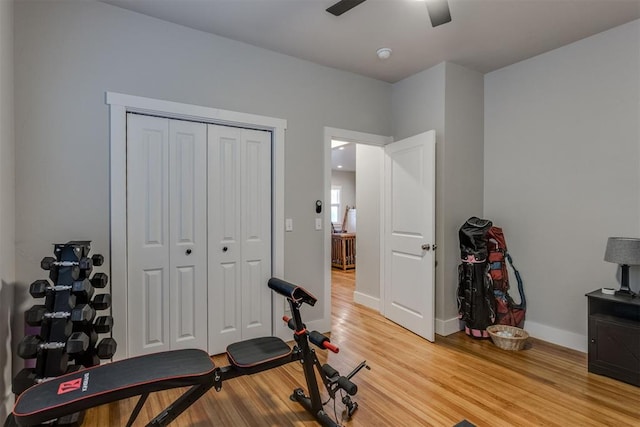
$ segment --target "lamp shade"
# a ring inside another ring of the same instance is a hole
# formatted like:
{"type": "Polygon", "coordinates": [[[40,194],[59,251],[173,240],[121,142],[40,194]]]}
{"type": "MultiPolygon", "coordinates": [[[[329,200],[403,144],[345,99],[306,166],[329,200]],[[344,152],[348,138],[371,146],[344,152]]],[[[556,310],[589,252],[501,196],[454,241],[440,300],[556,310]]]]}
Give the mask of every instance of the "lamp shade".
{"type": "Polygon", "coordinates": [[[607,243],[604,259],[605,261],[615,263],[622,265],[640,265],[640,238],[613,237],[609,237],[607,243]]]}

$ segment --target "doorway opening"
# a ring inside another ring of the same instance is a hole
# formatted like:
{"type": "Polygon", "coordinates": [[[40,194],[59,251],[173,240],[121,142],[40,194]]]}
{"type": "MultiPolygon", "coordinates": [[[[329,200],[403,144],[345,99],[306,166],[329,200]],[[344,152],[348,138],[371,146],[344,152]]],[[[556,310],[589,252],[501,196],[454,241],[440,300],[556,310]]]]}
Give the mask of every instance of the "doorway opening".
{"type": "MultiPolygon", "coordinates": [[[[383,229],[382,218],[382,173],[384,165],[383,147],[393,139],[383,136],[327,127],[324,132],[325,140],[325,200],[330,201],[331,208],[326,211],[325,223],[327,232],[325,236],[325,298],[330,298],[333,282],[332,277],[340,276],[335,283],[354,282],[350,300],[380,311],[380,288],[382,284],[383,271],[381,238],[383,229]]],[[[327,304],[325,318],[331,318],[331,304],[327,304]]]]}
{"type": "MultiPolygon", "coordinates": [[[[376,310],[384,316],[431,341],[433,337],[435,305],[434,278],[435,256],[431,249],[435,239],[435,131],[429,131],[395,142],[389,138],[330,128],[325,128],[325,200],[329,200],[331,185],[331,140],[336,139],[356,143],[356,181],[357,233],[355,237],[357,260],[357,271],[352,301],[376,310]]],[[[331,301],[331,234],[326,232],[325,247],[325,298],[331,301]]],[[[328,303],[324,314],[326,319],[331,318],[331,303],[328,303]]],[[[330,213],[326,213],[325,229],[330,230],[330,213]]]]}
{"type": "Polygon", "coordinates": [[[357,142],[343,141],[331,138],[331,178],[330,201],[331,241],[331,278],[332,296],[337,287],[345,288],[343,294],[349,295],[347,302],[352,301],[357,271],[356,256],[357,209],[356,198],[356,160],[357,142]]]}

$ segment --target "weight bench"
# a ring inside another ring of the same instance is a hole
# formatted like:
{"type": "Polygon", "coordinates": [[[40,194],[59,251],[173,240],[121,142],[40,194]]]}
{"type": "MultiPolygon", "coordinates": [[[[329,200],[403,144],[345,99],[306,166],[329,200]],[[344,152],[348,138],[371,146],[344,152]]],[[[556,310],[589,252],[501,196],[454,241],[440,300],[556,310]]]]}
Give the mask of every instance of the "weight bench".
{"type": "Polygon", "coordinates": [[[126,426],[131,426],[140,412],[150,393],[178,387],[191,387],[146,425],[148,426],[164,426],[170,423],[203,395],[211,389],[221,390],[223,381],[240,376],[258,373],[295,361],[302,362],[309,396],[300,388],[295,389],[289,398],[298,402],[324,426],[331,427],[340,426],[323,409],[324,405],[335,398],[338,390],[344,391],[342,400],[350,417],[359,406],[348,397],[357,394],[357,387],[349,380],[363,367],[369,368],[364,361],[347,376],[342,376],[333,368],[327,364],[321,366],[309,342],[323,349],[328,349],[337,353],[339,349],[331,344],[328,338],[316,331],[308,332],[302,322],[299,308],[304,303],[314,306],[316,298],[302,288],[273,277],[267,284],[271,289],[287,298],[293,317],[284,319],[293,331],[296,344],[292,348],[278,337],[261,337],[232,344],[227,347],[228,366],[217,367],[205,351],[194,349],[169,351],[131,358],[100,366],[92,367],[45,381],[26,390],[17,398],[13,411],[6,420],[5,426],[35,426],[100,405],[136,396],[140,396],[126,426]],[[323,404],[314,369],[318,371],[330,398],[323,404]]]}

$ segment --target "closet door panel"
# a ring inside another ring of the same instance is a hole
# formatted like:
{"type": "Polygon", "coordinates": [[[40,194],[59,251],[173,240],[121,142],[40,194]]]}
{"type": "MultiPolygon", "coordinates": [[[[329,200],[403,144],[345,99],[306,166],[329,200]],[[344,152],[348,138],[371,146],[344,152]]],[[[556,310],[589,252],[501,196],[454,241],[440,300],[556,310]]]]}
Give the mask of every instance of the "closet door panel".
{"type": "Polygon", "coordinates": [[[229,344],[242,339],[242,295],[241,248],[239,244],[241,240],[241,190],[240,167],[241,129],[212,125],[208,125],[208,193],[209,243],[208,250],[209,278],[208,289],[210,314],[209,325],[209,353],[214,354],[224,352],[229,344]]]}
{"type": "Polygon", "coordinates": [[[129,321],[128,348],[131,355],[143,354],[170,349],[169,284],[169,204],[168,143],[169,137],[168,120],[128,113],[127,118],[127,231],[128,261],[127,273],[128,287],[128,317],[129,321]]]}
{"type": "Polygon", "coordinates": [[[170,210],[170,258],[171,284],[170,288],[171,310],[171,349],[188,348],[207,349],[207,276],[206,265],[207,259],[206,170],[206,124],[175,120],[169,120],[170,136],[169,140],[170,210]]]}
{"type": "Polygon", "coordinates": [[[145,350],[157,347],[166,347],[166,331],[163,310],[164,289],[165,279],[164,269],[155,270],[149,269],[142,272],[143,280],[139,283],[142,287],[142,299],[137,301],[140,313],[144,314],[141,320],[143,326],[141,331],[144,335],[141,341],[145,350]]]}
{"type": "Polygon", "coordinates": [[[242,228],[242,263],[243,291],[242,295],[243,309],[242,313],[243,339],[271,334],[271,305],[270,290],[266,285],[271,275],[271,132],[244,129],[242,136],[242,154],[241,158],[242,200],[241,208],[242,228]]]}
{"type": "Polygon", "coordinates": [[[217,179],[215,183],[219,198],[211,201],[217,205],[216,213],[220,222],[220,243],[229,249],[222,254],[228,258],[236,253],[236,246],[239,240],[240,222],[240,179],[239,156],[240,142],[238,129],[217,128],[220,135],[213,149],[218,152],[218,157],[214,158],[215,165],[211,170],[217,179]]]}

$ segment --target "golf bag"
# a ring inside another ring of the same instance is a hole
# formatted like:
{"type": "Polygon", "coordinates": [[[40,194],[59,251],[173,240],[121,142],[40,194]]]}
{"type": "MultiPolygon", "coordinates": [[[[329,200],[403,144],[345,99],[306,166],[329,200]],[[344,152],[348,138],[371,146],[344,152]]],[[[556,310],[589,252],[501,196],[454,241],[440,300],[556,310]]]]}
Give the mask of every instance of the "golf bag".
{"type": "Polygon", "coordinates": [[[488,258],[490,265],[490,274],[493,285],[493,292],[496,303],[496,324],[500,324],[522,328],[525,320],[526,303],[521,276],[518,271],[513,265],[513,261],[507,250],[506,240],[502,228],[493,226],[487,231],[488,245],[488,258]],[[517,305],[508,292],[510,288],[509,275],[508,273],[507,262],[511,265],[516,279],[520,299],[520,303],[517,305]]]}
{"type": "Polygon", "coordinates": [[[492,280],[490,274],[490,265],[488,261],[487,234],[492,225],[491,221],[471,216],[462,226],[459,231],[459,236],[461,256],[461,263],[458,268],[458,285],[457,300],[459,317],[465,324],[465,332],[475,338],[489,338],[486,328],[494,323],[496,319],[495,301],[492,280]]]}
{"type": "Polygon", "coordinates": [[[457,297],[459,317],[465,322],[465,332],[469,335],[476,338],[488,338],[487,327],[493,324],[499,324],[522,327],[525,319],[526,303],[521,276],[513,264],[512,259],[507,250],[506,240],[501,227],[494,227],[491,221],[472,216],[463,224],[459,231],[459,235],[461,255],[461,263],[458,269],[459,273],[459,280],[457,297]],[[520,303],[516,304],[508,292],[510,288],[507,261],[511,266],[517,281],[520,303]]]}

